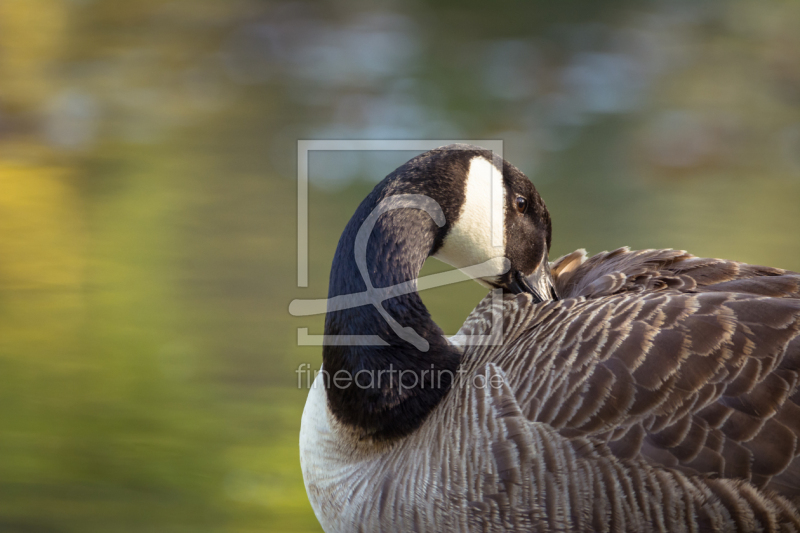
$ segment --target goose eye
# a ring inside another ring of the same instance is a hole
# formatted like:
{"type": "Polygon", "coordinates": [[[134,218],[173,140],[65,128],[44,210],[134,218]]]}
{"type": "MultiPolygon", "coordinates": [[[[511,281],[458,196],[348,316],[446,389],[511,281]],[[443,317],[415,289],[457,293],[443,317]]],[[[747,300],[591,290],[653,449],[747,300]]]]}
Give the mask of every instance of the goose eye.
{"type": "Polygon", "coordinates": [[[528,204],[526,199],[522,197],[517,197],[515,201],[515,206],[518,212],[521,213],[525,213],[528,204]]]}

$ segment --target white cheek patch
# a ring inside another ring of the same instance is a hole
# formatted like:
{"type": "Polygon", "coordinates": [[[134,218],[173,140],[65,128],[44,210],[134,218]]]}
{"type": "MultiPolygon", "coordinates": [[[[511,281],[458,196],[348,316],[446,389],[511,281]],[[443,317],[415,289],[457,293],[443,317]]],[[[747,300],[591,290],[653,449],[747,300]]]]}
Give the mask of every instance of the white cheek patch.
{"type": "Polygon", "coordinates": [[[505,189],[502,178],[502,173],[488,160],[482,157],[476,157],[471,160],[465,184],[465,199],[458,218],[451,228],[440,250],[433,256],[457,268],[462,268],[482,263],[494,258],[498,259],[498,270],[502,270],[505,247],[505,189]]]}

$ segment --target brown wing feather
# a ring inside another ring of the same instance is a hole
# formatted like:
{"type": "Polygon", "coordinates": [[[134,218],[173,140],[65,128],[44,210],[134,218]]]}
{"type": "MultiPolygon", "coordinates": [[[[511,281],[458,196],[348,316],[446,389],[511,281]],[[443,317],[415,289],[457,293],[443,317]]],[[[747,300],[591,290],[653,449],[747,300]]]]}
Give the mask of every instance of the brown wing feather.
{"type": "Polygon", "coordinates": [[[529,392],[518,400],[530,419],[549,423],[566,437],[584,437],[604,445],[619,459],[643,458],[654,465],[675,468],[693,475],[716,476],[748,481],[760,489],[768,488],[791,498],[800,496],[800,275],[782,270],[715,259],[697,258],[678,250],[630,251],[624,248],[586,259],[581,250],[552,263],[558,291],[565,300],[546,305],[547,318],[514,342],[538,347],[542,353],[516,374],[539,384],[520,384],[519,389],[529,392]],[[553,375],[542,381],[545,372],[553,375]]]}
{"type": "MultiPolygon", "coordinates": [[[[681,530],[800,531],[800,314],[800,274],[715,259],[701,259],[673,249],[632,252],[624,248],[587,259],[581,250],[551,264],[561,300],[533,305],[530,296],[505,297],[503,344],[464,350],[466,370],[492,364],[508,386],[500,402],[504,423],[516,422],[513,429],[488,416],[491,435],[519,439],[526,431],[536,435],[516,446],[529,460],[517,462],[523,480],[528,470],[549,517],[570,530],[681,530]],[[564,455],[561,461],[547,460],[548,454],[564,455]]],[[[491,299],[485,299],[465,323],[461,333],[485,335],[491,322],[491,299]]],[[[491,449],[497,469],[508,469],[510,445],[491,449]]],[[[517,486],[511,478],[497,489],[510,496],[517,486]]]]}
{"type": "Polygon", "coordinates": [[[557,291],[562,298],[579,297],[597,297],[626,292],[673,290],[684,292],[702,291],[745,293],[776,297],[800,298],[800,278],[797,273],[775,268],[746,264],[728,260],[696,257],[683,251],[667,249],[632,251],[625,247],[609,252],[603,252],[587,259],[585,250],[579,250],[558,259],[551,264],[557,291]]]}

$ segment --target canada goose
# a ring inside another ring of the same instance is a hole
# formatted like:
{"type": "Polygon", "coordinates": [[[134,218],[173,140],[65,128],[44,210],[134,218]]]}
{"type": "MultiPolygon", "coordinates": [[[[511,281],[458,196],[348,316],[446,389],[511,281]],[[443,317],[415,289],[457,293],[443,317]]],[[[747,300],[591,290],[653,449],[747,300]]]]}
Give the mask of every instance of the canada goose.
{"type": "Polygon", "coordinates": [[[380,531],[800,531],[800,514],[793,501],[800,489],[800,274],[717,259],[698,258],[681,251],[621,249],[587,258],[582,249],[548,264],[551,219],[534,186],[518,169],[476,146],[452,145],[419,155],[390,174],[364,200],[343,232],[332,264],[330,298],[367,291],[361,271],[377,289],[415,281],[426,257],[435,256],[459,268],[501,258],[504,274],[483,276],[480,283],[506,290],[498,305],[488,295],[467,318],[459,334],[490,335],[493,308],[502,307],[502,344],[462,345],[445,340],[415,291],[384,300],[383,311],[373,305],[328,309],[325,335],[378,335],[382,346],[330,339],[323,348],[323,370],[310,391],[302,419],[299,455],[308,496],[321,525],[327,532],[380,531]],[[437,203],[446,220],[436,220],[436,209],[401,207],[370,216],[384,202],[399,195],[426,196],[437,203]],[[503,233],[499,249],[492,244],[491,203],[502,206],[503,233]],[[374,382],[374,374],[392,369],[405,377],[374,382]],[[361,372],[364,380],[340,381],[325,378],[353,376],[361,372]],[[366,223],[375,225],[365,236],[358,231],[366,223]],[[503,194],[486,194],[492,184],[503,194]]]}

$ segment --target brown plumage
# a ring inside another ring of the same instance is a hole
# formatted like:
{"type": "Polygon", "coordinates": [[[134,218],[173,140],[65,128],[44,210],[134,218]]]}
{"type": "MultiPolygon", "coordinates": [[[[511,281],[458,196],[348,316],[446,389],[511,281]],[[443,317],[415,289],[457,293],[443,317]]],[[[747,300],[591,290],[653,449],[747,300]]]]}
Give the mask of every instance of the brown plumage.
{"type": "MultiPolygon", "coordinates": [[[[503,301],[504,337],[502,345],[467,347],[464,356],[462,380],[417,432],[397,443],[369,443],[328,417],[317,446],[340,449],[349,438],[353,449],[344,460],[336,454],[325,456],[326,475],[308,484],[309,494],[344,524],[361,524],[364,531],[423,531],[442,526],[444,531],[800,531],[800,516],[795,503],[800,487],[800,275],[778,269],[696,257],[674,250],[629,251],[622,249],[588,258],[580,250],[550,264],[561,300],[532,306],[529,295],[506,296],[503,301]],[[500,378],[500,388],[465,386],[479,376],[500,378]]],[[[488,296],[467,319],[460,334],[486,334],[491,324],[492,301],[488,296]]]]}
{"type": "MultiPolygon", "coordinates": [[[[507,326],[505,347],[489,364],[503,373],[515,406],[514,415],[529,423],[543,423],[551,447],[587,470],[570,472],[570,483],[586,481],[594,515],[566,517],[562,525],[569,530],[736,530],[747,531],[800,530],[800,519],[794,501],[800,494],[800,274],[716,259],[702,259],[674,250],[629,251],[625,248],[586,259],[581,249],[550,264],[562,300],[536,306],[527,305],[525,295],[516,296],[518,308],[530,311],[507,326]],[[537,355],[523,352],[536,346],[537,355]]],[[[482,329],[488,320],[488,302],[482,303],[464,328],[482,329]]],[[[563,471],[566,463],[561,460],[554,473],[563,471]]],[[[572,489],[565,489],[565,506],[572,489]]]]}

